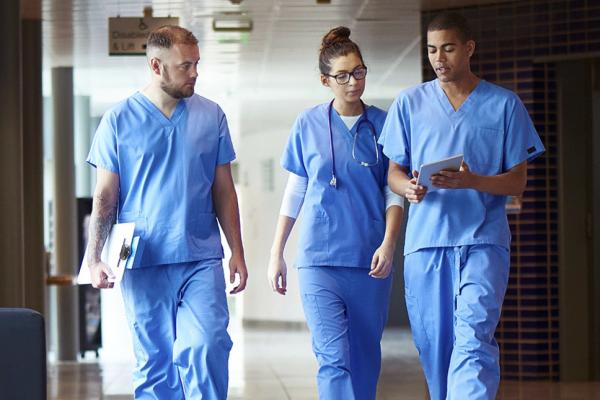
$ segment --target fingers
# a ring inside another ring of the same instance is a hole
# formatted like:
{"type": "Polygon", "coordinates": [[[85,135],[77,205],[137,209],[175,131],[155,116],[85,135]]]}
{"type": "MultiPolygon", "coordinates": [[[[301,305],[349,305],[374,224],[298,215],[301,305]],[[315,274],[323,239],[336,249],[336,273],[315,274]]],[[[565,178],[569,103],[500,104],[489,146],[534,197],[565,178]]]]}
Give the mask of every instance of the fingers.
{"type": "Polygon", "coordinates": [[[286,274],[285,272],[279,272],[269,277],[270,284],[273,291],[283,295],[285,295],[287,291],[287,287],[286,274]]]}
{"type": "Polygon", "coordinates": [[[286,273],[282,273],[281,276],[281,287],[279,291],[278,292],[283,295],[285,295],[287,291],[287,282],[286,273]]]}
{"type": "Polygon", "coordinates": [[[379,262],[379,253],[380,252],[376,251],[372,258],[371,267],[370,266],[371,272],[370,270],[369,274],[372,274],[373,270],[375,270],[376,269],[379,262]]]}
{"type": "MultiPolygon", "coordinates": [[[[372,268],[370,272],[369,271],[369,275],[375,278],[380,278],[385,277],[381,275],[385,272],[386,266],[389,262],[385,256],[386,255],[378,255],[377,258],[377,263],[373,269],[373,265],[372,263],[372,268]]],[[[374,260],[375,262],[375,258],[374,256],[374,260]]]]}
{"type": "Polygon", "coordinates": [[[113,280],[116,278],[110,267],[106,264],[104,264],[102,268],[102,272],[105,274],[108,279],[113,280]]]}
{"type": "Polygon", "coordinates": [[[235,276],[236,272],[239,275],[240,281],[239,285],[233,288],[230,292],[230,294],[235,294],[240,292],[244,290],[246,286],[248,277],[247,271],[245,267],[231,267],[230,270],[230,275],[231,283],[235,282],[235,276]]]}
{"type": "Polygon", "coordinates": [[[99,263],[91,269],[90,274],[91,274],[92,286],[99,289],[113,288],[115,283],[110,281],[116,279],[115,275],[113,274],[112,270],[107,264],[99,263]]]}
{"type": "Polygon", "coordinates": [[[109,281],[107,276],[103,274],[104,276],[101,277],[99,281],[92,282],[92,286],[95,288],[100,289],[114,288],[114,282],[109,281]]]}
{"type": "Polygon", "coordinates": [[[434,186],[441,188],[460,188],[460,173],[448,171],[441,171],[440,173],[435,175],[431,177],[431,181],[434,186]]]}
{"type": "Polygon", "coordinates": [[[273,274],[269,273],[268,278],[269,283],[273,291],[277,291],[277,279],[276,275],[271,275],[273,274]]]}
{"type": "Polygon", "coordinates": [[[240,275],[240,283],[236,289],[237,289],[236,293],[243,291],[247,285],[248,275],[247,271],[244,269],[240,275]]]}
{"type": "Polygon", "coordinates": [[[411,185],[406,191],[404,196],[409,202],[414,203],[419,203],[424,197],[428,189],[424,187],[419,185],[411,185]]]}
{"type": "Polygon", "coordinates": [[[230,284],[233,284],[235,281],[235,276],[236,270],[237,268],[230,265],[230,269],[229,267],[230,273],[230,284]]]}

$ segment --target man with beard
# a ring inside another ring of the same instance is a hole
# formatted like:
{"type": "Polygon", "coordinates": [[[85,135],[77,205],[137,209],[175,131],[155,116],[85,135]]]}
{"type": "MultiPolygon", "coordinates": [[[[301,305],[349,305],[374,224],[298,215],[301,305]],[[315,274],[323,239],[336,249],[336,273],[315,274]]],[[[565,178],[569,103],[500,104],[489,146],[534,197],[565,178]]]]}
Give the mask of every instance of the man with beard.
{"type": "Polygon", "coordinates": [[[101,251],[113,222],[134,222],[136,233],[141,238],[136,257],[136,267],[125,271],[121,287],[133,339],[136,364],[134,375],[135,399],[226,399],[228,383],[228,358],[232,344],[227,329],[229,319],[222,262],[223,254],[217,218],[233,253],[229,264],[231,284],[239,274],[239,283],[230,293],[240,293],[246,285],[247,274],[240,232],[238,204],[229,164],[235,157],[225,115],[217,104],[194,93],[199,57],[198,41],[191,32],[177,26],[164,26],[150,33],[147,44],[147,56],[152,78],[149,85],[106,112],[97,130],[87,161],[97,169],[97,184],[95,189],[88,247],[88,262],[94,287],[111,288],[112,269],[100,260],[101,251]]]}

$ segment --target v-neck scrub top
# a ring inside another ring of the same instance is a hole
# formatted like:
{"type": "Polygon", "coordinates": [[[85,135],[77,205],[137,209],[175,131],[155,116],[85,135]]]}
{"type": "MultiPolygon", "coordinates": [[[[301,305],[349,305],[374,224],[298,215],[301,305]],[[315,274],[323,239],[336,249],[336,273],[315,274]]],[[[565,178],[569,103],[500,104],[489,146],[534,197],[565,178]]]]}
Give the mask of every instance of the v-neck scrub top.
{"type": "MultiPolygon", "coordinates": [[[[337,189],[329,185],[332,175],[332,161],[329,136],[328,102],[306,110],[299,115],[293,126],[281,160],[283,168],[308,180],[302,211],[303,217],[300,229],[300,237],[296,263],[297,267],[329,266],[369,268],[375,250],[381,245],[385,231],[385,194],[383,189],[387,182],[388,161],[381,151],[381,146],[376,144],[366,123],[359,121],[349,130],[336,111],[332,108],[331,121],[336,168],[337,189]],[[360,126],[355,148],[355,155],[358,160],[374,163],[377,151],[379,155],[379,164],[369,167],[361,166],[352,156],[354,136],[360,126]]],[[[367,106],[366,113],[375,130],[374,135],[378,138],[385,119],[385,112],[373,106],[367,106]]]]}
{"type": "MultiPolygon", "coordinates": [[[[523,103],[514,93],[482,79],[456,112],[436,79],[405,90],[395,100],[391,106],[379,141],[390,160],[413,171],[418,169],[422,164],[434,162],[454,155],[463,154],[465,162],[474,174],[489,176],[504,173],[524,161],[531,161],[545,150],[523,103]]],[[[458,246],[480,244],[492,244],[510,248],[510,232],[505,210],[506,196],[495,195],[470,189],[442,189],[428,192],[420,203],[411,205],[408,219],[404,253],[409,254],[424,248],[458,246]]]]}
{"type": "Polygon", "coordinates": [[[87,161],[92,166],[108,170],[119,175],[120,187],[117,222],[135,222],[136,235],[140,235],[143,246],[140,267],[163,264],[169,264],[223,257],[220,234],[212,200],[211,190],[217,165],[226,164],[236,159],[225,115],[216,103],[197,95],[179,100],[171,118],[167,118],[148,98],[138,92],[105,113],[96,132],[87,161]]]}

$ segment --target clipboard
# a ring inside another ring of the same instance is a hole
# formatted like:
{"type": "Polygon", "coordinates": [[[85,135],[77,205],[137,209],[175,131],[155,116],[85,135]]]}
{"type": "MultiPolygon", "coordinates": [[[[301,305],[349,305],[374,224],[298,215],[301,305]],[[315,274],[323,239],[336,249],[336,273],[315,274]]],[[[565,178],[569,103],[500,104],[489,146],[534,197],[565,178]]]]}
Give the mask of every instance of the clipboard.
{"type": "MultiPolygon", "coordinates": [[[[130,222],[126,223],[114,224],[111,229],[104,245],[101,256],[101,260],[111,268],[115,278],[108,281],[112,282],[121,282],[125,269],[129,269],[133,268],[139,244],[139,236],[134,237],[135,223],[130,222]]],[[[87,284],[91,284],[91,278],[88,266],[87,259],[88,250],[86,249],[77,279],[77,283],[81,285],[87,284]]]]}
{"type": "Polygon", "coordinates": [[[425,164],[422,164],[419,170],[419,175],[417,179],[417,184],[428,188],[428,191],[437,190],[442,189],[433,185],[430,180],[431,176],[436,174],[443,170],[452,171],[459,171],[461,165],[463,160],[463,154],[459,154],[451,157],[434,162],[425,164]]]}

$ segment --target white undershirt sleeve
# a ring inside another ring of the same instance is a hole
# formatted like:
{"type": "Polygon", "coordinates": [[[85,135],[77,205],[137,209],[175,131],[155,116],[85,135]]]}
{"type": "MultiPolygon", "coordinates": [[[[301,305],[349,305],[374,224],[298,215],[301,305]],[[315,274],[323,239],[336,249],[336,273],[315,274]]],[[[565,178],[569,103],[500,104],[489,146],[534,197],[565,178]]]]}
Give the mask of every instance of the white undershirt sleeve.
{"type": "Polygon", "coordinates": [[[384,188],[386,208],[386,212],[389,207],[394,206],[399,206],[404,209],[404,198],[401,196],[395,193],[390,189],[388,185],[387,184],[384,188]]]}
{"type": "Polygon", "coordinates": [[[281,204],[280,214],[295,219],[297,218],[300,212],[304,199],[307,190],[308,178],[299,176],[293,173],[289,173],[288,179],[281,204]]]}

